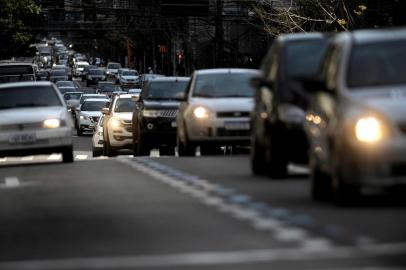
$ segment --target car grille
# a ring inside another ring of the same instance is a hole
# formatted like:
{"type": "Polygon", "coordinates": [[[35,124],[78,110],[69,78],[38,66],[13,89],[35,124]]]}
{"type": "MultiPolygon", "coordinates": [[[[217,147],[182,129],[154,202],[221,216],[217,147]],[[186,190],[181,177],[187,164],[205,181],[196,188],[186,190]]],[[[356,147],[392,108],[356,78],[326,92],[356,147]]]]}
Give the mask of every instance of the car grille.
{"type": "Polygon", "coordinates": [[[248,130],[227,130],[224,128],[218,128],[217,131],[217,136],[242,136],[240,137],[250,136],[250,131],[248,130]]]}
{"type": "Polygon", "coordinates": [[[35,123],[30,123],[16,124],[2,125],[0,126],[0,130],[14,131],[33,130],[39,129],[43,127],[43,122],[37,122],[35,123]]]}
{"type": "Polygon", "coordinates": [[[242,111],[232,111],[228,112],[217,112],[217,117],[220,118],[233,118],[244,117],[248,117],[250,116],[250,112],[242,111]]]}
{"type": "Polygon", "coordinates": [[[159,117],[166,118],[175,118],[177,116],[178,112],[178,110],[161,110],[159,114],[159,117]]]}

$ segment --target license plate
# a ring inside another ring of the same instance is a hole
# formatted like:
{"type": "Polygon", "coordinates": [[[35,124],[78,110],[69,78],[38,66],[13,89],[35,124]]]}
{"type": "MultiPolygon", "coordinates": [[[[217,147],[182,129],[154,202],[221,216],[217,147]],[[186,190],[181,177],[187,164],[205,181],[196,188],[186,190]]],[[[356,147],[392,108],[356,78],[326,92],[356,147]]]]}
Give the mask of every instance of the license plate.
{"type": "Polygon", "coordinates": [[[24,144],[33,143],[36,141],[36,137],[35,133],[29,133],[25,134],[16,134],[9,137],[9,143],[12,144],[24,144]]]}
{"type": "Polygon", "coordinates": [[[248,122],[226,122],[225,125],[225,129],[228,130],[249,130],[250,128],[250,123],[248,122]]]}
{"type": "Polygon", "coordinates": [[[177,127],[177,123],[176,122],[172,122],[171,125],[171,127],[177,127]]]}

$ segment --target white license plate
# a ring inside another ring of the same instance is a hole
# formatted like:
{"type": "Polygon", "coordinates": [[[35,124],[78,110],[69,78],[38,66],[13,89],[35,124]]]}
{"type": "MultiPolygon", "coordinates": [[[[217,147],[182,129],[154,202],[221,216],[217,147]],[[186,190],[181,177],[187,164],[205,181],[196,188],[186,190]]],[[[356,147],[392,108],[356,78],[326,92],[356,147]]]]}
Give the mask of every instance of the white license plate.
{"type": "Polygon", "coordinates": [[[171,127],[177,127],[177,123],[176,122],[172,122],[171,125],[171,127]]]}
{"type": "Polygon", "coordinates": [[[225,129],[228,130],[249,130],[250,128],[250,123],[248,122],[226,122],[225,125],[225,129]]]}
{"type": "Polygon", "coordinates": [[[24,144],[33,143],[36,141],[36,137],[35,133],[27,133],[25,134],[19,134],[11,135],[9,138],[9,143],[12,144],[24,144]]]}

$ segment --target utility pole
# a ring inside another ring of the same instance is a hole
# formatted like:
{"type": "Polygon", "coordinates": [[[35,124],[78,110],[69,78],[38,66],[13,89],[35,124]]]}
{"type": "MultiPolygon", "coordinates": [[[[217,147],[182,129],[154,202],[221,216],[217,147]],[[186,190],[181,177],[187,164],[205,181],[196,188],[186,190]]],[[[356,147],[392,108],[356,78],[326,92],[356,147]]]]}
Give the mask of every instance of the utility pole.
{"type": "Polygon", "coordinates": [[[215,66],[218,67],[223,67],[224,65],[224,38],[223,17],[223,0],[216,0],[216,5],[215,26],[215,66]]]}

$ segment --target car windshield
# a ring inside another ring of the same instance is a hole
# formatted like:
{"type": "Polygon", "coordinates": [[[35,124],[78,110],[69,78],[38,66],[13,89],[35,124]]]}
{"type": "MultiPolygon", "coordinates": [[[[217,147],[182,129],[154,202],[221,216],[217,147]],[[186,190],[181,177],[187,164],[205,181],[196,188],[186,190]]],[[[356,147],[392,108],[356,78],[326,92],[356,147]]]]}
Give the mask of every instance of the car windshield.
{"type": "Polygon", "coordinates": [[[103,96],[97,95],[82,95],[80,99],[80,103],[82,104],[85,100],[86,99],[92,98],[93,99],[105,99],[108,97],[104,95],[103,96]]]}
{"type": "Polygon", "coordinates": [[[375,86],[394,85],[406,84],[406,78],[405,74],[406,66],[406,52],[405,48],[406,44],[406,40],[398,41],[382,42],[371,44],[363,44],[355,45],[352,51],[349,64],[347,84],[349,88],[354,88],[375,86]]]}
{"type": "Polygon", "coordinates": [[[0,109],[8,109],[24,107],[40,107],[59,106],[63,106],[57,94],[52,86],[22,86],[20,87],[14,87],[10,88],[0,89],[0,109]]]}
{"type": "Polygon", "coordinates": [[[123,71],[122,74],[124,76],[136,76],[139,74],[135,71],[123,71]]]}
{"type": "Polygon", "coordinates": [[[135,108],[135,102],[133,101],[129,98],[119,98],[116,103],[115,106],[114,111],[117,112],[133,112],[135,108]]]}
{"type": "Polygon", "coordinates": [[[107,107],[108,101],[100,100],[102,101],[85,101],[82,106],[81,110],[84,111],[100,111],[104,108],[107,107]]]}
{"type": "Polygon", "coordinates": [[[72,81],[59,81],[56,83],[57,87],[74,87],[74,82],[72,81]]]}
{"type": "Polygon", "coordinates": [[[117,69],[121,68],[121,65],[117,63],[114,63],[110,64],[106,67],[109,69],[117,69]]]}
{"type": "Polygon", "coordinates": [[[67,93],[64,95],[64,99],[67,100],[79,100],[82,94],[83,93],[78,92],[76,93],[67,93]]]}
{"type": "Polygon", "coordinates": [[[288,77],[306,77],[314,75],[319,71],[319,68],[327,47],[327,39],[316,39],[314,40],[302,41],[289,44],[286,49],[285,71],[286,71],[288,77]]]}
{"type": "Polygon", "coordinates": [[[194,90],[193,96],[198,97],[218,98],[223,97],[253,97],[254,92],[249,84],[250,79],[255,75],[252,73],[225,73],[221,74],[206,74],[198,75],[196,80],[196,84],[194,90]]]}
{"type": "Polygon", "coordinates": [[[122,91],[121,87],[117,85],[104,85],[101,87],[101,91],[104,92],[109,92],[122,91]]]}
{"type": "Polygon", "coordinates": [[[52,71],[51,72],[51,76],[65,76],[66,74],[65,70],[58,70],[60,69],[52,71]]]}
{"type": "Polygon", "coordinates": [[[160,82],[154,81],[149,84],[149,86],[144,93],[143,96],[144,99],[178,99],[180,95],[182,95],[183,94],[188,83],[188,81],[168,81],[160,82]]]}
{"type": "Polygon", "coordinates": [[[97,69],[92,69],[94,70],[89,70],[89,75],[102,75],[104,74],[103,70],[97,69]]]}

